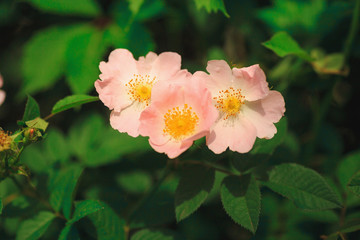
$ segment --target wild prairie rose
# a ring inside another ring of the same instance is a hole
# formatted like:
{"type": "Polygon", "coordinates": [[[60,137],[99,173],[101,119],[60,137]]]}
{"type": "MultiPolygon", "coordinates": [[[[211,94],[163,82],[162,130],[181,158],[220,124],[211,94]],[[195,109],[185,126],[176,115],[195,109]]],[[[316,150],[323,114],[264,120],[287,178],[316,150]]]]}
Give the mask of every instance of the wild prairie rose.
{"type": "Polygon", "coordinates": [[[157,81],[165,81],[180,71],[181,63],[181,57],[177,53],[169,52],[165,52],[158,55],[150,51],[145,57],[140,57],[139,60],[135,60],[131,52],[125,49],[117,49],[111,52],[108,62],[101,62],[99,67],[101,71],[100,80],[95,81],[95,87],[99,95],[100,100],[111,110],[110,121],[111,126],[121,132],[126,132],[131,136],[136,138],[139,134],[139,121],[140,113],[150,104],[152,88],[157,81]]]}
{"type": "Polygon", "coordinates": [[[203,72],[196,72],[193,77],[205,80],[208,88],[212,95],[213,100],[213,104],[219,112],[219,116],[206,138],[208,147],[215,153],[220,153],[225,151],[228,147],[233,151],[245,153],[251,150],[255,141],[256,137],[269,139],[273,137],[277,130],[274,124],[280,120],[285,111],[285,105],[283,97],[278,91],[270,90],[266,81],[266,77],[259,65],[253,65],[249,67],[231,69],[225,61],[221,60],[213,60],[208,62],[207,69],[210,75],[203,72]]]}
{"type": "Polygon", "coordinates": [[[188,72],[183,70],[174,77],[171,82],[160,82],[154,87],[151,99],[151,105],[141,113],[140,122],[140,134],[144,136],[149,136],[149,144],[158,152],[167,154],[169,158],[175,158],[188,149],[193,143],[193,141],[202,137],[209,133],[210,126],[214,123],[218,116],[217,109],[213,106],[210,93],[206,88],[204,82],[200,79],[194,80],[188,72]]]}
{"type": "MultiPolygon", "coordinates": [[[[1,106],[3,102],[4,102],[6,94],[5,95],[5,91],[1,90],[0,91],[0,104],[1,106]]],[[[0,73],[0,89],[3,85],[3,79],[0,73]]]]}

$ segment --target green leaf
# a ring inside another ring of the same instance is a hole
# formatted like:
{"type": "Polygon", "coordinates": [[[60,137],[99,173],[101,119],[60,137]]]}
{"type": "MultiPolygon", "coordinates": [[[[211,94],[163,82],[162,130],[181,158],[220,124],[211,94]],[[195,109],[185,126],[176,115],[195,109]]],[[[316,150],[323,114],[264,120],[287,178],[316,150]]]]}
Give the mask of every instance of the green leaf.
{"type": "Polygon", "coordinates": [[[345,223],[345,224],[339,231],[343,233],[347,233],[354,232],[360,230],[360,219],[353,219],[349,221],[345,223]]]}
{"type": "Polygon", "coordinates": [[[184,169],[181,175],[179,183],[175,193],[175,208],[176,218],[178,222],[184,219],[190,215],[197,210],[206,199],[214,184],[215,177],[215,173],[214,169],[206,168],[202,166],[192,166],[184,169]]]}
{"type": "Polygon", "coordinates": [[[339,197],[327,183],[320,174],[311,169],[306,168],[300,165],[290,163],[288,164],[281,164],[272,169],[269,175],[269,181],[264,183],[264,184],[274,191],[292,200],[299,208],[315,210],[322,210],[342,207],[341,205],[339,197]]]}
{"type": "Polygon", "coordinates": [[[29,168],[32,172],[39,173],[47,173],[51,168],[51,166],[53,162],[48,159],[44,153],[44,151],[37,146],[39,145],[36,145],[25,149],[21,155],[20,154],[21,162],[24,164],[29,167],[29,168]]]}
{"type": "Polygon", "coordinates": [[[262,45],[271,50],[275,52],[278,56],[283,57],[288,55],[293,54],[307,61],[312,61],[312,59],[308,53],[301,48],[298,44],[288,33],[284,32],[277,32],[271,39],[267,41],[262,43],[262,45]]]}
{"type": "Polygon", "coordinates": [[[96,0],[75,0],[77,1],[69,0],[26,0],[34,6],[45,12],[60,14],[69,15],[83,16],[87,16],[91,17],[101,15],[101,9],[96,0]]]}
{"type": "Polygon", "coordinates": [[[66,224],[71,224],[90,214],[94,213],[100,210],[104,209],[104,207],[99,201],[93,200],[83,200],[85,201],[76,202],[75,205],[75,210],[72,219],[66,224]]]}
{"type": "Polygon", "coordinates": [[[98,79],[99,71],[99,64],[102,59],[104,54],[107,49],[104,39],[104,32],[92,26],[88,26],[88,27],[84,32],[73,37],[69,42],[66,54],[66,79],[73,93],[78,94],[86,94],[94,88],[94,82],[98,79]]]}
{"type": "MultiPolygon", "coordinates": [[[[35,93],[50,88],[61,76],[65,70],[65,56],[68,45],[68,41],[83,31],[84,25],[82,24],[64,27],[55,26],[38,32],[26,43],[22,61],[22,73],[24,79],[22,93],[35,93]]],[[[47,0],[43,2],[47,4],[47,0]]]]}
{"type": "Polygon", "coordinates": [[[33,218],[25,221],[21,224],[18,231],[16,235],[16,240],[35,240],[40,238],[45,232],[55,217],[54,213],[42,211],[37,215],[33,218]]]}
{"type": "Polygon", "coordinates": [[[38,117],[32,120],[28,121],[25,122],[25,123],[27,127],[39,129],[43,131],[46,131],[47,125],[48,127],[48,122],[47,122],[44,120],[38,117]]]}
{"type": "Polygon", "coordinates": [[[179,240],[183,239],[176,233],[167,229],[159,230],[161,229],[142,229],[134,234],[131,238],[131,240],[179,240]]]}
{"type": "Polygon", "coordinates": [[[260,19],[261,19],[275,31],[280,31],[299,32],[299,30],[305,30],[306,33],[313,32],[315,33],[319,28],[320,16],[323,14],[327,4],[325,0],[299,1],[277,0],[273,0],[274,4],[267,8],[261,8],[258,11],[258,15],[260,19]]]}
{"type": "Polygon", "coordinates": [[[80,237],[78,232],[74,225],[67,225],[61,232],[59,237],[58,240],[80,240],[80,237]]]}
{"type": "Polygon", "coordinates": [[[135,15],[139,12],[139,10],[143,4],[144,2],[144,0],[128,0],[129,4],[129,8],[134,16],[135,15]]]}
{"type": "Polygon", "coordinates": [[[26,104],[25,109],[24,115],[22,121],[26,121],[34,119],[38,117],[40,117],[40,109],[38,104],[35,99],[30,96],[28,96],[28,99],[26,104]]]}
{"type": "Polygon", "coordinates": [[[102,202],[100,204],[102,205],[104,209],[89,215],[88,216],[96,228],[97,232],[97,239],[100,240],[111,240],[115,239],[119,240],[126,239],[126,236],[124,228],[125,226],[125,221],[118,216],[108,205],[102,202]]]}
{"type": "Polygon", "coordinates": [[[136,18],[137,21],[143,21],[149,19],[154,18],[164,12],[165,12],[165,4],[163,0],[146,0],[142,5],[135,18],[136,18]]]}
{"type": "Polygon", "coordinates": [[[135,57],[138,56],[142,56],[146,55],[149,51],[153,51],[155,47],[154,41],[153,41],[149,32],[142,24],[139,24],[135,22],[131,26],[129,31],[127,35],[125,36],[128,40],[127,48],[132,52],[135,57]]]}
{"type": "Polygon", "coordinates": [[[337,176],[340,182],[344,189],[345,189],[350,180],[354,174],[358,171],[360,171],[360,160],[359,162],[360,156],[360,151],[356,151],[347,155],[340,163],[337,170],[337,176]]]}
{"type": "Polygon", "coordinates": [[[68,219],[70,218],[73,198],[75,194],[75,189],[79,178],[83,170],[81,167],[75,166],[70,167],[61,171],[54,181],[54,184],[48,187],[51,191],[50,198],[50,203],[53,208],[57,211],[63,210],[64,216],[68,219]]]}
{"type": "Polygon", "coordinates": [[[151,176],[148,174],[144,172],[140,171],[133,171],[135,172],[122,173],[116,177],[116,180],[119,185],[127,192],[134,193],[143,193],[150,189],[152,183],[151,176]]]}
{"type": "Polygon", "coordinates": [[[74,153],[81,161],[81,162],[87,166],[94,167],[112,162],[118,160],[122,155],[129,154],[136,152],[141,152],[149,150],[150,147],[147,139],[142,137],[132,138],[126,134],[122,134],[111,128],[108,122],[105,123],[102,117],[98,115],[89,115],[84,118],[79,120],[76,124],[74,124],[70,130],[69,143],[74,153]]]}
{"type": "Polygon", "coordinates": [[[63,134],[60,130],[55,129],[51,129],[48,133],[46,139],[45,143],[44,141],[46,152],[46,156],[48,157],[47,162],[50,159],[54,162],[58,161],[65,162],[69,160],[70,158],[70,153],[68,144],[63,134]]]}
{"type": "Polygon", "coordinates": [[[261,199],[260,190],[254,178],[250,175],[245,175],[241,176],[229,176],[224,179],[221,186],[221,200],[225,210],[228,215],[237,223],[241,225],[245,228],[249,230],[253,233],[255,233],[258,225],[260,209],[260,205],[261,199]]]}
{"type": "MultiPolygon", "coordinates": [[[[343,53],[333,53],[328,55],[317,54],[319,55],[312,63],[313,66],[315,71],[321,74],[326,74],[343,75],[347,75],[349,70],[349,69],[345,68],[344,70],[345,57],[343,53]]],[[[312,53],[317,50],[312,51],[312,53]]]]}
{"type": "Polygon", "coordinates": [[[131,220],[130,228],[138,228],[163,225],[167,223],[171,223],[175,219],[174,198],[174,193],[169,191],[170,190],[161,188],[165,185],[161,185],[159,190],[150,197],[139,209],[131,220]]]}
{"type": "Polygon", "coordinates": [[[225,16],[229,18],[230,17],[226,10],[223,0],[194,0],[196,5],[197,9],[201,9],[203,6],[209,14],[210,13],[213,11],[216,13],[218,10],[222,11],[225,16]]]}
{"type": "Polygon", "coordinates": [[[349,190],[355,194],[360,197],[360,171],[358,171],[351,179],[348,185],[349,190]]]}
{"type": "Polygon", "coordinates": [[[71,95],[73,96],[68,96],[58,101],[54,106],[52,110],[52,114],[54,114],[73,108],[81,105],[84,104],[96,101],[100,100],[99,99],[98,97],[86,95],[71,95]]]}
{"type": "Polygon", "coordinates": [[[2,200],[0,197],[0,214],[2,214],[3,205],[2,200]]]}

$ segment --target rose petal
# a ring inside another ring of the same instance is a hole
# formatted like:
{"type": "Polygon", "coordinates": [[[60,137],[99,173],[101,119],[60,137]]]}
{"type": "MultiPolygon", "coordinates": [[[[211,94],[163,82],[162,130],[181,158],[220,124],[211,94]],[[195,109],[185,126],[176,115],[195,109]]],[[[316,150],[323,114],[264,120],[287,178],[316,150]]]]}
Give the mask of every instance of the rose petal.
{"type": "Polygon", "coordinates": [[[96,81],[95,84],[96,91],[98,92],[100,100],[111,110],[113,109],[118,112],[122,110],[124,108],[128,107],[132,102],[123,83],[120,80],[111,78],[113,79],[107,79],[103,81],[99,80],[96,81]]]}
{"type": "Polygon", "coordinates": [[[239,68],[232,68],[233,75],[239,80],[235,80],[239,85],[242,90],[242,94],[247,101],[255,101],[259,99],[263,98],[267,95],[269,91],[268,84],[266,81],[266,77],[264,73],[258,64],[249,67],[239,68]]]}
{"type": "Polygon", "coordinates": [[[4,101],[6,96],[6,93],[2,90],[0,90],[0,104],[1,106],[4,101]]]}
{"type": "Polygon", "coordinates": [[[128,81],[132,78],[133,74],[137,74],[136,62],[131,52],[130,52],[126,49],[116,49],[110,53],[109,60],[108,62],[101,62],[99,66],[100,69],[102,73],[100,75],[100,79],[105,80],[110,78],[114,78],[121,79],[121,81],[127,82],[128,81]]]}
{"type": "Polygon", "coordinates": [[[137,63],[137,67],[138,73],[143,75],[150,74],[151,70],[155,60],[159,57],[158,56],[157,54],[153,52],[149,52],[145,57],[140,57],[137,63]]]}
{"type": "Polygon", "coordinates": [[[231,151],[236,151],[240,153],[244,153],[249,152],[252,148],[254,144],[256,137],[256,129],[248,119],[239,116],[238,119],[232,121],[232,123],[230,119],[225,120],[222,118],[214,125],[206,139],[209,149],[218,154],[223,152],[229,147],[231,151]]]}
{"type": "Polygon", "coordinates": [[[158,81],[162,81],[167,80],[174,75],[179,71],[180,71],[181,65],[181,57],[179,54],[172,52],[163,52],[157,57],[153,63],[151,71],[151,75],[158,77],[158,81]]]}
{"type": "Polygon", "coordinates": [[[281,94],[277,91],[270,91],[268,95],[264,98],[260,100],[246,103],[243,107],[242,111],[246,118],[250,120],[255,127],[257,131],[257,137],[262,138],[272,138],[277,131],[276,127],[273,123],[278,122],[284,114],[285,110],[285,104],[284,99],[281,94]]]}
{"type": "Polygon", "coordinates": [[[192,141],[185,141],[181,142],[169,141],[166,143],[162,145],[157,145],[151,142],[153,141],[149,140],[150,145],[151,145],[154,150],[160,153],[164,153],[171,159],[178,157],[181,153],[185,152],[193,143],[192,141]]]}
{"type": "Polygon", "coordinates": [[[140,120],[139,120],[142,109],[134,104],[124,109],[120,112],[112,111],[110,117],[110,123],[112,127],[120,132],[125,132],[129,134],[130,136],[135,137],[139,136],[139,130],[140,120]]]}
{"type": "Polygon", "coordinates": [[[158,145],[162,145],[169,141],[170,137],[161,133],[164,128],[164,122],[163,117],[164,113],[159,111],[156,107],[150,106],[141,113],[140,118],[140,122],[139,131],[142,136],[151,136],[151,139],[154,144],[158,145]]]}

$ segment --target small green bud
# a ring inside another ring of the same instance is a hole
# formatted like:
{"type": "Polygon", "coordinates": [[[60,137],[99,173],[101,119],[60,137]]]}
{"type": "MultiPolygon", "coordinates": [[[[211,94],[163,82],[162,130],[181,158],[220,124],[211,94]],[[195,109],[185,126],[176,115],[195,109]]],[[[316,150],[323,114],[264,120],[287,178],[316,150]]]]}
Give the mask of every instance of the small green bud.
{"type": "Polygon", "coordinates": [[[28,143],[31,142],[35,142],[37,141],[39,136],[41,136],[41,133],[39,133],[39,130],[34,128],[29,128],[24,131],[24,142],[28,143]]]}

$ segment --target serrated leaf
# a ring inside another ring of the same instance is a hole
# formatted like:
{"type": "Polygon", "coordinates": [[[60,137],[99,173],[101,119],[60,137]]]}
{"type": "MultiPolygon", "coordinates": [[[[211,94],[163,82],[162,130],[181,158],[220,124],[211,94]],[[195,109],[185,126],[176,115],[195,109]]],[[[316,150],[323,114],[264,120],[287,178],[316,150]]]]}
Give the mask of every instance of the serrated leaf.
{"type": "Polygon", "coordinates": [[[275,167],[270,171],[269,180],[263,184],[265,185],[274,191],[292,200],[299,208],[315,210],[322,210],[342,207],[341,205],[339,197],[327,183],[322,176],[313,170],[302,166],[301,165],[289,163],[290,164],[282,164],[275,167]]]}
{"type": "Polygon", "coordinates": [[[349,190],[355,194],[360,197],[360,171],[358,171],[351,179],[348,185],[349,190]]]}
{"type": "Polygon", "coordinates": [[[40,117],[40,109],[38,104],[35,99],[28,95],[27,103],[26,104],[24,113],[22,121],[26,121],[34,119],[38,117],[40,117]]]}
{"type": "Polygon", "coordinates": [[[176,218],[178,222],[184,219],[190,215],[197,210],[206,199],[214,184],[215,177],[215,173],[214,169],[208,169],[201,166],[193,166],[184,169],[181,175],[179,183],[175,193],[175,208],[176,218]]]}
{"type": "Polygon", "coordinates": [[[215,13],[219,10],[227,17],[229,18],[230,17],[227,11],[226,10],[223,0],[194,0],[196,5],[197,9],[200,9],[204,7],[208,13],[210,13],[214,11],[215,13]]]}
{"type": "Polygon", "coordinates": [[[83,200],[85,201],[76,202],[75,205],[75,210],[72,218],[69,222],[68,220],[68,224],[71,224],[75,222],[88,215],[100,210],[104,209],[104,207],[99,201],[93,200],[83,200]]]}
{"type": "Polygon", "coordinates": [[[359,158],[360,160],[360,151],[356,151],[347,155],[340,163],[337,170],[337,176],[340,182],[344,189],[345,189],[351,178],[357,171],[360,171],[360,163],[359,158]]]}
{"type": "Polygon", "coordinates": [[[71,0],[26,0],[32,4],[32,5],[45,12],[60,14],[69,15],[90,16],[96,16],[100,15],[101,11],[100,7],[95,0],[77,0],[75,1],[71,0]]]}
{"type": "Polygon", "coordinates": [[[54,181],[53,186],[49,186],[49,190],[51,190],[50,197],[50,205],[57,211],[63,210],[64,216],[68,219],[70,218],[72,206],[73,197],[75,193],[74,191],[76,187],[79,178],[83,170],[81,167],[75,166],[70,167],[61,171],[54,181]]]}
{"type": "Polygon", "coordinates": [[[260,190],[254,178],[250,175],[245,175],[241,176],[229,176],[224,179],[222,183],[220,192],[221,194],[221,200],[225,210],[230,217],[237,223],[241,225],[245,228],[249,230],[253,233],[255,233],[258,225],[261,201],[260,190]]]}
{"type": "Polygon", "coordinates": [[[55,26],[38,32],[26,43],[22,63],[22,72],[24,80],[22,92],[30,94],[31,93],[35,93],[50,88],[61,76],[65,70],[66,50],[68,46],[68,41],[83,31],[85,25],[81,24],[63,27],[55,26]]]}
{"type": "Polygon", "coordinates": [[[34,218],[26,220],[21,224],[18,231],[16,235],[16,240],[34,240],[38,239],[44,234],[51,222],[55,217],[54,213],[42,211],[37,215],[34,218]]]}
{"type": "Polygon", "coordinates": [[[312,61],[312,59],[308,53],[299,46],[299,45],[288,33],[284,32],[277,32],[271,39],[267,41],[262,43],[262,45],[276,53],[278,56],[282,57],[293,54],[307,61],[312,61]]]}
{"type": "Polygon", "coordinates": [[[66,225],[61,232],[59,237],[58,240],[80,240],[80,237],[78,232],[75,226],[71,225],[66,225]]]}
{"type": "Polygon", "coordinates": [[[52,114],[54,114],[73,108],[81,105],[84,104],[96,101],[100,100],[99,99],[98,97],[86,95],[71,95],[73,96],[68,96],[58,101],[54,106],[52,110],[52,114]]]}
{"type": "Polygon", "coordinates": [[[48,122],[45,121],[45,120],[38,117],[32,120],[28,121],[25,122],[25,123],[27,127],[34,128],[44,131],[46,131],[47,125],[48,127],[48,122]]]}
{"type": "Polygon", "coordinates": [[[142,229],[134,234],[131,238],[131,240],[179,240],[183,239],[176,233],[167,229],[142,229]]]}
{"type": "Polygon", "coordinates": [[[100,240],[111,240],[115,239],[119,240],[126,239],[126,236],[124,228],[125,226],[125,221],[118,216],[108,205],[102,202],[100,204],[102,205],[104,209],[89,215],[88,216],[96,228],[97,234],[97,239],[100,240]]]}
{"type": "Polygon", "coordinates": [[[104,40],[104,32],[94,27],[90,26],[84,32],[74,37],[69,41],[68,46],[66,53],[66,79],[71,89],[74,94],[86,94],[94,88],[94,82],[98,79],[99,71],[98,67],[99,63],[102,59],[107,47],[104,40]]]}

